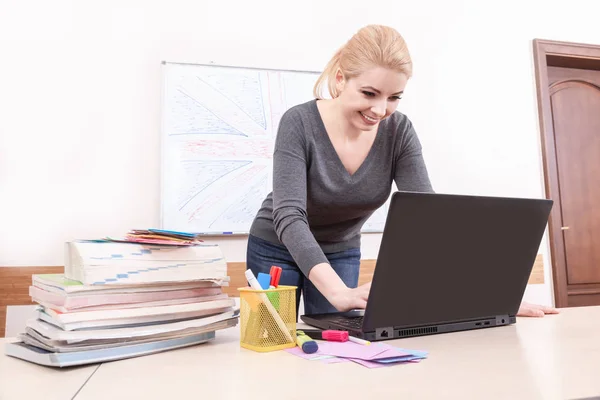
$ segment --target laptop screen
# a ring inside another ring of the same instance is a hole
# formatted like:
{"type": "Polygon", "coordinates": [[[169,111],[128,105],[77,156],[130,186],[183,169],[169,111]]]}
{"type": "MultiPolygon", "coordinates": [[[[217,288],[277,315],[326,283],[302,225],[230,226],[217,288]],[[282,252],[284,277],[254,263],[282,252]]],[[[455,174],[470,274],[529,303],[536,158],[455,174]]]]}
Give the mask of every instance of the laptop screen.
{"type": "Polygon", "coordinates": [[[396,192],[393,196],[380,249],[363,328],[367,330],[383,327],[408,327],[516,314],[537,254],[552,205],[550,200],[504,198],[396,192]]]}

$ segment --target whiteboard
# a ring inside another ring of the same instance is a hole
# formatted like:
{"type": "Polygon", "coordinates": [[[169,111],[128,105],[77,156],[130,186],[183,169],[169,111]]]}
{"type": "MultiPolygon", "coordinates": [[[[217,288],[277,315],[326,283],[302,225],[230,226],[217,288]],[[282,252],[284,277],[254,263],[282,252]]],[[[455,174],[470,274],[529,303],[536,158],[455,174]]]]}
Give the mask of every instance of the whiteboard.
{"type": "MultiPolygon", "coordinates": [[[[166,229],[209,234],[247,234],[254,218],[263,201],[272,188],[272,153],[278,125],[282,114],[293,106],[313,99],[312,89],[320,73],[163,62],[162,76],[163,82],[161,152],[161,228],[166,229]]],[[[363,225],[363,231],[382,232],[387,212],[387,202],[363,225]]]]}

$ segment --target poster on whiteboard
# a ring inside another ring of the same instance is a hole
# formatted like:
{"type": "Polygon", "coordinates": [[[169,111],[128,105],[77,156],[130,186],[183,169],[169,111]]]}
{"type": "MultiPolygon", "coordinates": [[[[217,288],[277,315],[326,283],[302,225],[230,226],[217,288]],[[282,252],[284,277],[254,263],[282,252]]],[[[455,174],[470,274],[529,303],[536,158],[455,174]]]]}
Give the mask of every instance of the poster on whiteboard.
{"type": "MultiPolygon", "coordinates": [[[[164,62],[163,68],[162,128],[161,141],[161,228],[209,234],[246,234],[261,204],[272,188],[272,155],[278,125],[283,113],[293,106],[313,99],[312,89],[320,73],[164,62]]],[[[387,210],[387,203],[364,224],[363,231],[382,232],[387,210]]]]}

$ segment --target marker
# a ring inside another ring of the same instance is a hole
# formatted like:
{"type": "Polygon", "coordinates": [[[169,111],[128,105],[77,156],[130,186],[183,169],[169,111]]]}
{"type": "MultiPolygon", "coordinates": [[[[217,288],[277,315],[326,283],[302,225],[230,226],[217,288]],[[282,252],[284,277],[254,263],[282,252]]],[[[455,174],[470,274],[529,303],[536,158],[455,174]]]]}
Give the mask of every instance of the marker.
{"type": "Polygon", "coordinates": [[[282,271],[282,267],[272,266],[269,274],[271,278],[270,285],[276,287],[278,287],[282,271]]]}
{"type": "Polygon", "coordinates": [[[362,339],[351,336],[349,336],[348,339],[350,341],[359,344],[366,345],[370,345],[371,343],[372,342],[362,339]]]}
{"type": "Polygon", "coordinates": [[[270,286],[271,277],[269,274],[263,273],[262,272],[258,274],[257,280],[263,290],[268,290],[270,286]]]}
{"type": "Polygon", "coordinates": [[[318,343],[308,336],[302,333],[300,332],[302,331],[297,331],[297,344],[304,352],[305,353],[310,354],[315,353],[318,349],[318,343]]]}
{"type": "Polygon", "coordinates": [[[348,341],[349,336],[347,331],[333,330],[322,330],[304,329],[302,330],[298,330],[297,333],[306,335],[316,340],[324,340],[329,341],[344,342],[348,341]]]}
{"type": "Polygon", "coordinates": [[[246,269],[245,274],[246,278],[251,288],[257,290],[263,290],[261,286],[250,269],[246,269]]]}

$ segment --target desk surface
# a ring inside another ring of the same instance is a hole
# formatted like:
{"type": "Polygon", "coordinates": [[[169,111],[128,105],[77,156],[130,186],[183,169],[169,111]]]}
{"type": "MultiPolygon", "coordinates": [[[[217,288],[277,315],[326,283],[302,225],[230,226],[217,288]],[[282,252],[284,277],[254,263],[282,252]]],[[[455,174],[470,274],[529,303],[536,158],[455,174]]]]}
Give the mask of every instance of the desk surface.
{"type": "Polygon", "coordinates": [[[574,399],[600,395],[600,307],[562,309],[560,314],[538,318],[519,318],[516,325],[471,331],[404,339],[387,342],[401,347],[429,351],[429,357],[421,363],[369,369],[353,363],[329,364],[305,360],[281,351],[269,353],[257,353],[239,347],[239,327],[218,332],[215,341],[197,346],[153,355],[63,371],[34,365],[0,355],[0,399],[5,400],[34,398],[33,393],[44,393],[44,398],[69,399],[78,391],[76,400],[136,398],[153,399],[194,397],[246,399],[262,398],[269,393],[282,393],[281,398],[293,399],[320,398],[364,398],[368,395],[419,398],[479,398],[574,399]]]}
{"type": "Polygon", "coordinates": [[[4,355],[4,344],[16,340],[13,338],[9,339],[0,338],[0,400],[9,400],[16,399],[57,400],[72,399],[93,373],[99,367],[96,365],[73,367],[63,370],[36,365],[4,355]]]}

